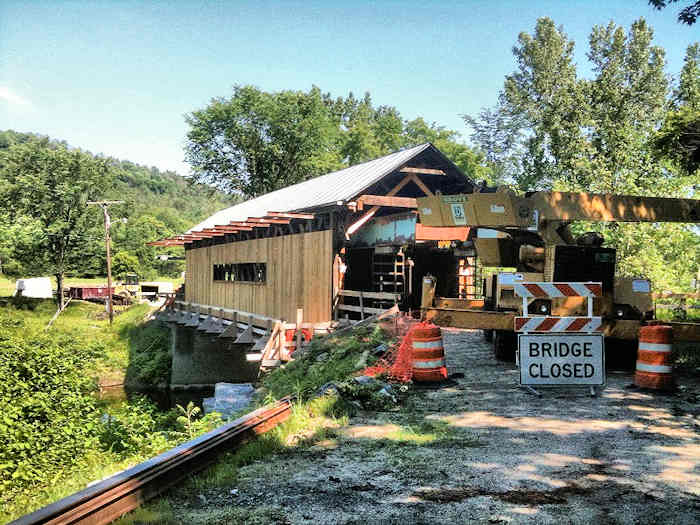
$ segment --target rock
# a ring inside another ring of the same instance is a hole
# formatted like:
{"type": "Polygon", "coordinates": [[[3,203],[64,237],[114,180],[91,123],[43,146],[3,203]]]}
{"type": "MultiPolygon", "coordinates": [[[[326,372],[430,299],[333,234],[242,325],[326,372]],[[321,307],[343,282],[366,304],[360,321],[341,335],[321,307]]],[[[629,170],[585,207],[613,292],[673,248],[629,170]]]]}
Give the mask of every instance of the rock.
{"type": "Polygon", "coordinates": [[[369,355],[369,350],[365,350],[361,355],[355,364],[355,369],[358,370],[362,369],[367,367],[367,359],[369,355]]]}
{"type": "Polygon", "coordinates": [[[395,394],[393,388],[389,385],[387,384],[378,391],[377,394],[383,396],[390,397],[395,400],[395,394]]]}
{"type": "Polygon", "coordinates": [[[237,496],[238,496],[239,492],[238,489],[231,489],[230,491],[230,495],[237,496]]]}
{"type": "Polygon", "coordinates": [[[355,382],[362,385],[369,385],[375,383],[376,381],[373,377],[364,375],[360,375],[362,376],[357,376],[352,379],[355,382]]]}
{"type": "Polygon", "coordinates": [[[215,405],[216,401],[215,397],[207,397],[209,398],[204,398],[202,402],[203,408],[203,413],[206,414],[210,413],[214,411],[215,411],[215,405]]]}
{"type": "Polygon", "coordinates": [[[389,348],[387,344],[383,343],[374,348],[373,353],[374,355],[379,356],[380,356],[387,352],[389,348]]]}
{"type": "Polygon", "coordinates": [[[318,396],[329,395],[340,395],[339,388],[334,382],[330,382],[323,385],[318,389],[317,394],[318,396]]]}

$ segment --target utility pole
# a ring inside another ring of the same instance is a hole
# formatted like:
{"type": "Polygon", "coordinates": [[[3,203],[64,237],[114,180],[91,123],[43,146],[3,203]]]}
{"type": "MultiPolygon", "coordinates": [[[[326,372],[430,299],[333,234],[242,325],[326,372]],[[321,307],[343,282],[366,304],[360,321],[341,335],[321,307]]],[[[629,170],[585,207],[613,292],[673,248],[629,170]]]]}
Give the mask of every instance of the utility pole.
{"type": "Polygon", "coordinates": [[[108,310],[110,325],[113,323],[113,305],[112,290],[111,267],[111,238],[110,233],[111,223],[108,211],[108,206],[113,205],[122,204],[126,201],[88,201],[87,204],[92,205],[98,205],[102,208],[104,216],[106,252],[107,268],[108,294],[108,310]]]}

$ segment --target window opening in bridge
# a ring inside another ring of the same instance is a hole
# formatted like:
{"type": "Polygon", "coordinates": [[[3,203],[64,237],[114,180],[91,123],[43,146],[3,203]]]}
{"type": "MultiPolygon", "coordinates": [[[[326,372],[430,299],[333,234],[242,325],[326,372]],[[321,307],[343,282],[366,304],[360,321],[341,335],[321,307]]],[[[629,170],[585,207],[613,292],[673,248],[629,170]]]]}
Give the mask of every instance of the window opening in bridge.
{"type": "Polygon", "coordinates": [[[213,281],[237,282],[262,283],[266,283],[266,263],[231,263],[229,264],[217,264],[213,265],[213,281]]]}

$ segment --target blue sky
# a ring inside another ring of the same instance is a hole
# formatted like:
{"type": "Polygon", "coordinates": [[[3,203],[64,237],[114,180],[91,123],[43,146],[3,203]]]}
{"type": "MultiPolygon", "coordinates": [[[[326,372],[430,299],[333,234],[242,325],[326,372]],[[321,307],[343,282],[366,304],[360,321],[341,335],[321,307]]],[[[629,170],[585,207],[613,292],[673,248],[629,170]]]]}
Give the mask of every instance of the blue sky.
{"type": "Polygon", "coordinates": [[[676,6],[657,13],[644,0],[564,1],[351,1],[125,1],[0,0],[0,129],[40,132],[92,151],[186,174],[182,148],[187,127],[182,115],[205,105],[213,97],[229,95],[233,84],[252,84],[266,90],[307,89],[314,84],[336,96],[370,91],[375,104],[395,105],[406,119],[421,116],[461,132],[466,141],[469,131],[458,116],[495,103],[505,75],[516,68],[510,51],[520,31],[532,31],[538,17],[549,16],[576,41],[576,58],[581,74],[587,74],[585,53],[591,26],[613,21],[626,27],[643,15],[655,30],[655,43],[667,49],[668,74],[679,72],[686,46],[700,39],[700,24],[690,27],[676,23],[676,6]]]}

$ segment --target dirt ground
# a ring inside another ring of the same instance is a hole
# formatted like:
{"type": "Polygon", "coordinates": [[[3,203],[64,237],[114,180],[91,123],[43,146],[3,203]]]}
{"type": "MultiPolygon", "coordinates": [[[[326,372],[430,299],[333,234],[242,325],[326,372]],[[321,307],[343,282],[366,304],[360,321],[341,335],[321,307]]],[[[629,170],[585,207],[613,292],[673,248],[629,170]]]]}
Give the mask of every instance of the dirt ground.
{"type": "Polygon", "coordinates": [[[450,387],[412,392],[399,412],[365,413],[352,419],[349,426],[338,430],[336,437],[243,467],[237,484],[217,494],[205,494],[206,503],[251,510],[265,508],[260,521],[300,524],[606,523],[700,523],[700,381],[695,377],[679,377],[680,391],[670,396],[633,389],[631,373],[608,373],[607,388],[595,399],[582,389],[544,390],[541,399],[518,388],[515,365],[496,361],[479,331],[444,329],[444,336],[449,372],[457,375],[450,387]]]}

